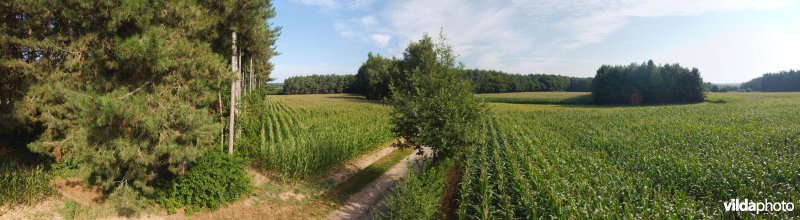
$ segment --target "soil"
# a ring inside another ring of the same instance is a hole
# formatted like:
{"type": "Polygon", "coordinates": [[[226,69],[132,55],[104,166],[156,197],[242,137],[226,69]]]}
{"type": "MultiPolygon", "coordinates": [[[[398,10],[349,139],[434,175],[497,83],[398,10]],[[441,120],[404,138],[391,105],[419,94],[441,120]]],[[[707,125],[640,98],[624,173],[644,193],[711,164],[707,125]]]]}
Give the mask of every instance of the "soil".
{"type": "Polygon", "coordinates": [[[82,205],[88,206],[89,205],[99,205],[104,201],[104,197],[102,192],[102,188],[98,186],[94,186],[90,188],[86,189],[80,179],[71,177],[64,179],[58,179],[54,180],[54,184],[57,190],[61,196],[67,199],[72,200],[82,205]]]}

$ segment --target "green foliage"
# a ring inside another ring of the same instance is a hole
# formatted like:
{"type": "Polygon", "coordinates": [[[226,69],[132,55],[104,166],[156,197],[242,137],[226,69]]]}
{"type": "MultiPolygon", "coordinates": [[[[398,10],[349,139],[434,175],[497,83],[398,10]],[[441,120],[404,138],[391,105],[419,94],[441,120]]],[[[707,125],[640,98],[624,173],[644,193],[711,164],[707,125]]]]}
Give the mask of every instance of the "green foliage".
{"type": "Polygon", "coordinates": [[[394,74],[395,74],[399,71],[398,66],[399,61],[395,58],[382,57],[381,55],[373,55],[370,51],[367,61],[365,61],[359,69],[356,76],[355,89],[358,91],[368,99],[373,100],[383,100],[383,99],[391,96],[390,82],[394,74]]]}
{"type": "Polygon", "coordinates": [[[172,211],[177,208],[186,207],[189,212],[203,208],[215,209],[226,203],[233,202],[241,196],[249,191],[251,187],[249,178],[244,170],[246,162],[241,159],[216,151],[211,151],[206,153],[196,161],[190,164],[190,167],[183,176],[177,176],[156,190],[154,196],[155,200],[165,208],[172,211]]]}
{"type": "Polygon", "coordinates": [[[117,214],[121,216],[128,217],[137,217],[144,213],[149,211],[153,209],[154,205],[153,201],[149,200],[144,197],[136,190],[129,186],[120,186],[115,191],[108,195],[107,201],[113,206],[117,214]]]}
{"type": "Polygon", "coordinates": [[[484,110],[484,105],[472,93],[472,84],[461,76],[450,46],[445,44],[443,38],[441,43],[435,45],[429,36],[425,35],[420,41],[411,43],[404,53],[404,58],[400,63],[402,72],[392,82],[391,86],[393,97],[389,102],[393,108],[392,115],[393,131],[399,136],[405,138],[409,145],[418,148],[429,146],[433,149],[435,157],[446,156],[453,154],[460,148],[469,147],[476,141],[477,128],[484,110]]]}
{"type": "Polygon", "coordinates": [[[767,73],[760,77],[751,80],[742,84],[740,89],[748,89],[752,91],[777,92],[800,91],[800,70],[790,70],[788,71],[783,71],[776,73],[767,73]]]}
{"type": "Polygon", "coordinates": [[[79,216],[80,213],[82,208],[81,205],[76,202],[72,200],[68,200],[64,202],[64,207],[61,209],[59,211],[62,217],[67,220],[72,220],[79,216]]]}
{"type": "Polygon", "coordinates": [[[555,75],[537,74],[529,74],[525,75],[505,73],[501,71],[471,69],[469,70],[463,70],[463,74],[472,81],[475,87],[474,91],[477,93],[497,93],[520,92],[547,91],[579,91],[584,92],[591,91],[591,78],[580,78],[555,75]]]}
{"type": "Polygon", "coordinates": [[[715,93],[709,99],[726,100],[724,104],[674,105],[637,107],[569,107],[518,105],[497,105],[492,116],[483,125],[482,143],[468,153],[464,165],[459,214],[459,218],[500,219],[520,218],[525,219],[551,218],[568,219],[686,219],[785,218],[796,215],[798,211],[754,214],[745,212],[724,212],[722,202],[733,198],[778,201],[794,201],[799,197],[800,152],[795,149],[800,143],[800,93],[715,93]]]}
{"type": "Polygon", "coordinates": [[[382,202],[386,210],[376,216],[379,219],[437,219],[442,218],[440,198],[444,190],[446,179],[446,172],[448,168],[452,167],[452,161],[446,160],[435,165],[431,166],[431,160],[423,160],[419,171],[414,171],[410,173],[399,182],[394,195],[388,197],[382,202]]]}
{"type": "Polygon", "coordinates": [[[239,120],[242,126],[242,136],[237,142],[238,152],[253,160],[261,168],[277,172],[290,178],[300,178],[320,173],[333,166],[347,161],[385,145],[389,141],[393,139],[389,123],[389,107],[368,102],[359,96],[337,95],[302,95],[270,96],[256,95],[245,97],[248,108],[241,114],[239,120]]]}
{"type": "Polygon", "coordinates": [[[42,128],[40,137],[28,146],[32,151],[55,157],[59,155],[91,170],[90,184],[99,183],[112,190],[122,182],[147,193],[155,180],[175,174],[181,164],[192,161],[202,152],[213,146],[221,125],[217,119],[226,113],[218,107],[218,94],[225,91],[233,77],[229,65],[232,32],[237,31],[239,38],[239,47],[244,54],[243,60],[252,60],[257,79],[266,80],[272,67],[268,59],[277,54],[274,45],[279,29],[270,27],[268,20],[276,15],[269,0],[205,1],[182,1],[154,2],[141,0],[121,1],[15,1],[1,3],[5,16],[0,37],[0,99],[2,120],[9,119],[14,123],[3,123],[0,133],[9,130],[8,125],[21,129],[42,128]]]}
{"type": "Polygon", "coordinates": [[[283,88],[283,94],[320,94],[343,93],[347,93],[354,92],[354,86],[355,76],[351,75],[338,75],[333,74],[329,75],[321,75],[299,76],[290,77],[285,80],[283,88]]]}
{"type": "Polygon", "coordinates": [[[631,104],[635,105],[644,104],[687,103],[694,103],[701,102],[705,99],[703,82],[699,72],[696,68],[690,69],[682,67],[678,64],[666,64],[658,67],[651,60],[646,63],[638,64],[633,63],[627,66],[614,66],[604,65],[598,69],[597,74],[593,80],[592,93],[595,104],[631,104]]]}
{"type": "Polygon", "coordinates": [[[0,155],[0,211],[5,207],[19,205],[28,205],[36,203],[51,195],[55,194],[55,190],[52,184],[52,175],[40,166],[31,168],[22,166],[0,155]]]}

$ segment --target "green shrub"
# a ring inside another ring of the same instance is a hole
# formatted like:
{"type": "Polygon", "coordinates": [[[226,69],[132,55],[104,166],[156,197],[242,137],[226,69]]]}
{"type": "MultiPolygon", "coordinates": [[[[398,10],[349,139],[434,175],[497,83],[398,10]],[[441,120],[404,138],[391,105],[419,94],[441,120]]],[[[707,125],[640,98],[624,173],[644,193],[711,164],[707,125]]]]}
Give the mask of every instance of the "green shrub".
{"type": "Polygon", "coordinates": [[[139,191],[134,188],[127,185],[123,185],[116,188],[112,193],[108,195],[108,200],[115,210],[118,215],[126,217],[137,217],[141,214],[150,211],[154,204],[153,204],[152,200],[149,200],[142,196],[139,191]]]}
{"type": "Polygon", "coordinates": [[[40,166],[32,168],[27,168],[1,157],[0,158],[0,207],[7,206],[11,206],[19,204],[32,204],[40,201],[56,192],[51,183],[52,175],[40,166]]]}
{"type": "Polygon", "coordinates": [[[243,168],[246,163],[244,160],[227,155],[220,152],[213,151],[206,153],[195,162],[191,164],[189,168],[183,176],[178,176],[160,187],[155,193],[155,200],[172,213],[176,208],[187,207],[187,214],[197,209],[206,208],[215,209],[226,203],[234,201],[240,196],[244,194],[250,190],[250,181],[243,168]]]}
{"type": "Polygon", "coordinates": [[[69,220],[76,219],[82,208],[81,205],[76,202],[72,200],[68,200],[64,202],[64,207],[59,210],[61,214],[64,219],[69,220]]]}
{"type": "MultiPolygon", "coordinates": [[[[412,172],[401,181],[395,191],[395,194],[386,198],[383,203],[386,208],[385,212],[377,214],[376,218],[381,219],[438,219],[442,215],[439,210],[441,206],[440,199],[443,193],[446,180],[445,172],[453,163],[448,160],[437,164],[431,168],[424,168],[417,172],[412,172]]],[[[430,166],[426,159],[426,163],[423,167],[430,166]]]]}

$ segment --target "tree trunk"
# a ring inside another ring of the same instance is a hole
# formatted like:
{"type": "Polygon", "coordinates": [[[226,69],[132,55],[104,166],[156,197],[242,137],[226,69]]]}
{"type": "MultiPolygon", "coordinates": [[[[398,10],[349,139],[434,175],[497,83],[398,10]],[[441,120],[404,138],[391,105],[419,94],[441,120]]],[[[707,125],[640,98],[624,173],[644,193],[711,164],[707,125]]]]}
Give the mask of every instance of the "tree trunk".
{"type": "MultiPolygon", "coordinates": [[[[218,91],[218,110],[220,115],[219,116],[220,123],[224,123],[224,117],[222,113],[222,102],[221,91],[218,91]]],[[[220,139],[221,149],[224,149],[224,127],[221,127],[220,130],[220,134],[221,138],[220,139]]]]}
{"type": "Polygon", "coordinates": [[[254,87],[254,69],[252,57],[250,59],[250,65],[249,67],[250,71],[249,78],[250,92],[252,92],[254,87]]]}
{"type": "MultiPolygon", "coordinates": [[[[233,155],[234,137],[235,117],[236,107],[237,94],[236,89],[239,79],[237,73],[234,79],[231,84],[231,98],[229,120],[229,124],[228,153],[233,155]]],[[[232,72],[238,73],[239,65],[237,50],[236,40],[237,36],[235,31],[232,34],[232,55],[231,60],[232,68],[232,72]]]]}

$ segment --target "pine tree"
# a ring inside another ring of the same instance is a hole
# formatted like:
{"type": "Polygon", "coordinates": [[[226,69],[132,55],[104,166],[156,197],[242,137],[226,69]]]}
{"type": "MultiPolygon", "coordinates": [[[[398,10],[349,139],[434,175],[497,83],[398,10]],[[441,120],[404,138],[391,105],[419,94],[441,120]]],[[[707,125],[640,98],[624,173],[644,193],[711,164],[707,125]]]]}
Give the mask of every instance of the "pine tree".
{"type": "Polygon", "coordinates": [[[273,46],[279,30],[266,23],[275,13],[269,0],[218,1],[151,1],[141,0],[119,1],[104,0],[92,1],[13,1],[1,4],[3,13],[2,59],[0,69],[14,73],[13,79],[24,79],[24,83],[11,85],[21,94],[3,95],[15,106],[10,114],[22,125],[40,130],[39,138],[28,146],[31,150],[49,155],[63,154],[65,159],[74,161],[91,171],[90,183],[103,183],[109,190],[124,183],[148,192],[154,180],[181,173],[186,164],[214,146],[222,125],[218,119],[226,113],[220,107],[223,94],[229,94],[223,86],[235,79],[236,73],[229,71],[229,63],[222,57],[231,56],[231,33],[238,31],[240,48],[252,58],[257,72],[266,77],[273,68],[268,59],[277,54],[273,46]]]}

